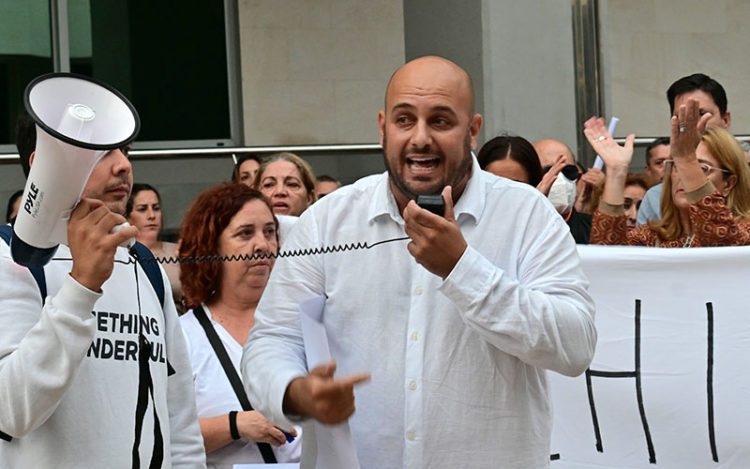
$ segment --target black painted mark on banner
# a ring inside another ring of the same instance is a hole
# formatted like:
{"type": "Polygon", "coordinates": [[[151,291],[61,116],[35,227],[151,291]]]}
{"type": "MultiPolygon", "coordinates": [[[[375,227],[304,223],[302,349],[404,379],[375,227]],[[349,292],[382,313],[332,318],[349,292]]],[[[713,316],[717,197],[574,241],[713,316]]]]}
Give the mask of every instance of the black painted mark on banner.
{"type": "Polygon", "coordinates": [[[603,446],[593,393],[592,381],[592,377],[609,378],[635,378],[637,401],[641,420],[646,440],[650,464],[656,464],[656,460],[655,451],[646,416],[641,381],[641,300],[635,299],[635,371],[603,371],[587,369],[586,373],[587,389],[594,430],[596,441],[596,448],[598,452],[603,452],[603,446]]]}
{"type": "Polygon", "coordinates": [[[635,357],[636,388],[639,411],[642,424],[647,442],[650,463],[656,464],[655,452],[645,412],[643,400],[641,369],[641,301],[637,299],[635,305],[635,357]]]}
{"type": "Polygon", "coordinates": [[[708,426],[709,440],[712,456],[714,462],[719,462],[715,436],[714,419],[713,379],[713,364],[714,366],[713,353],[714,332],[713,325],[714,318],[713,311],[713,306],[711,302],[706,303],[707,315],[707,394],[708,416],[708,426]]]}
{"type": "Polygon", "coordinates": [[[560,460],[560,455],[559,453],[555,453],[555,454],[550,455],[550,460],[553,461],[560,460]]]}

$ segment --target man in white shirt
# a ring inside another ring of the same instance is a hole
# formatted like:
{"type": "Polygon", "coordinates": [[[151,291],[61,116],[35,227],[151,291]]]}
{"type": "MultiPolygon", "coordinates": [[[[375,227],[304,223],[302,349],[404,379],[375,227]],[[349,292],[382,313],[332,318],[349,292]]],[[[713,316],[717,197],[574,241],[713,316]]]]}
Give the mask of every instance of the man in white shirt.
{"type": "MultiPolygon", "coordinates": [[[[394,73],[386,92],[385,109],[377,116],[388,173],[367,177],[328,196],[308,208],[287,240],[285,250],[387,240],[409,236],[411,240],[394,241],[367,249],[279,259],[256,312],[256,324],[245,347],[242,364],[254,406],[278,424],[289,428],[294,420],[312,418],[331,425],[348,419],[361,468],[546,467],[549,463],[551,415],[545,369],[576,376],[585,370],[592,358],[596,340],[593,317],[594,309],[568,227],[537,189],[483,172],[471,155],[483,118],[475,112],[471,79],[458,65],[439,57],[423,57],[407,63],[394,73]],[[307,371],[297,305],[315,295],[327,295],[323,318],[335,362],[307,371]],[[422,194],[441,194],[445,200],[445,218],[418,207],[413,199],[422,194]]],[[[306,440],[303,446],[303,467],[309,463],[306,440]]]]}

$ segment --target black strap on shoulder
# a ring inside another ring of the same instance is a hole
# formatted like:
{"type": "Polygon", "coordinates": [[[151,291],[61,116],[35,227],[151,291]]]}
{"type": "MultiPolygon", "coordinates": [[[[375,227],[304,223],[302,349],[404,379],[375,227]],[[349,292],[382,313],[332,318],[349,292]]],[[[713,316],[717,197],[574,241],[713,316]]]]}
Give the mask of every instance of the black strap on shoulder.
{"type": "Polygon", "coordinates": [[[163,309],[165,302],[165,289],[163,279],[155,257],[151,251],[146,246],[141,243],[136,241],[132,249],[137,254],[134,256],[143,269],[159,299],[163,309]]]}
{"type": "MultiPolygon", "coordinates": [[[[234,367],[229,356],[213,326],[207,316],[203,308],[200,305],[192,310],[200,324],[203,328],[209,341],[217,356],[225,372],[244,411],[252,411],[253,408],[244,389],[241,379],[234,367]]],[[[277,461],[270,444],[261,442],[257,442],[258,447],[265,463],[277,463],[277,461]]]]}
{"type": "MultiPolygon", "coordinates": [[[[133,256],[141,267],[146,275],[160,302],[163,312],[165,303],[165,289],[162,275],[158,265],[157,260],[149,248],[141,243],[136,241],[130,251],[131,256],[133,256]]],[[[170,377],[176,372],[167,358],[167,373],[170,377]]],[[[164,322],[166,326],[166,314],[163,314],[164,322]]]]}
{"type": "MultiPolygon", "coordinates": [[[[47,290],[45,274],[43,267],[37,266],[28,267],[28,268],[36,282],[40,291],[43,305],[47,295],[47,290]]],[[[10,244],[13,233],[11,225],[0,225],[0,236],[9,246],[10,244]]]]}

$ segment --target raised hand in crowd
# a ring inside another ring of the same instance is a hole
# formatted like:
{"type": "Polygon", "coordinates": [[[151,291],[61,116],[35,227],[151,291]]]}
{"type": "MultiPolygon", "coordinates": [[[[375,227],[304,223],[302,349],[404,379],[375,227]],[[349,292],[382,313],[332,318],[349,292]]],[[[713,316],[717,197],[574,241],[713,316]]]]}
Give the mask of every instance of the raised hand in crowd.
{"type": "Polygon", "coordinates": [[[557,159],[550,169],[545,173],[540,182],[536,188],[546,196],[548,196],[551,188],[557,178],[558,175],[567,164],[565,155],[560,154],[557,159]]]}
{"type": "Polygon", "coordinates": [[[699,102],[691,98],[687,103],[679,106],[676,110],[676,115],[672,116],[671,121],[670,149],[672,161],[679,175],[685,190],[690,192],[703,186],[707,180],[707,176],[702,170],[696,154],[696,150],[702,139],[707,123],[711,117],[710,112],[700,115],[699,102]]]}
{"type": "Polygon", "coordinates": [[[591,214],[597,208],[593,204],[596,198],[594,195],[603,191],[606,176],[603,171],[597,168],[591,168],[582,174],[578,182],[577,196],[575,204],[575,209],[577,212],[591,214]]]}
{"type": "Polygon", "coordinates": [[[610,205],[622,205],[624,201],[624,186],[632,159],[635,134],[629,134],[624,145],[619,145],[611,136],[603,119],[599,117],[592,117],[584,123],[584,133],[589,143],[605,163],[607,170],[602,200],[610,205]]]}

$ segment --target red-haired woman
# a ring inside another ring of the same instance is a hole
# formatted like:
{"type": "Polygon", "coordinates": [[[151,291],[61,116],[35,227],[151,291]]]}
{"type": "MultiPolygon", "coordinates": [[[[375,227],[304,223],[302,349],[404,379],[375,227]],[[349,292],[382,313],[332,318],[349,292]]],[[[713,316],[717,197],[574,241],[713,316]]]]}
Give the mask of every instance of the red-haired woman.
{"type": "Polygon", "coordinates": [[[231,467],[235,464],[268,462],[266,453],[273,447],[273,453],[278,462],[298,461],[301,447],[299,438],[288,444],[285,434],[258,412],[243,410],[244,386],[233,387],[230,379],[241,379],[239,369],[243,346],[254,323],[254,312],[268,280],[278,248],[278,223],[268,202],[260,193],[244,185],[232,183],[213,187],[200,194],[183,219],[180,255],[184,257],[257,255],[252,260],[182,263],[180,276],[186,303],[192,309],[180,318],[185,335],[192,364],[198,415],[206,449],[208,468],[231,467]]]}

